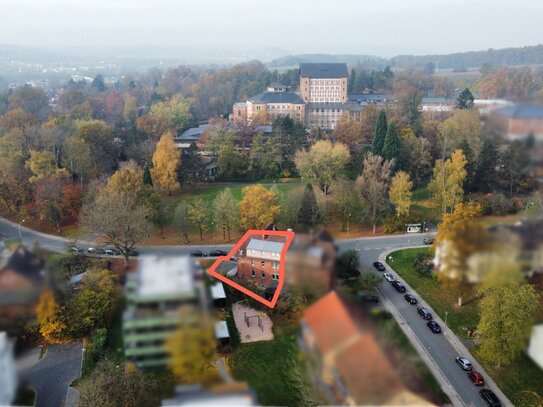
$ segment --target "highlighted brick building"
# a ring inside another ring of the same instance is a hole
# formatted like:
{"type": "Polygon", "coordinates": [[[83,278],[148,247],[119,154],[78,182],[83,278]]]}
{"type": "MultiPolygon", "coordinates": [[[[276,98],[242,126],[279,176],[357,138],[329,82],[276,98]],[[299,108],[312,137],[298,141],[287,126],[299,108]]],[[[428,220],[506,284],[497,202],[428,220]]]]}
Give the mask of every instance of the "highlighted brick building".
{"type": "Polygon", "coordinates": [[[238,277],[244,280],[252,282],[261,287],[269,287],[275,281],[279,281],[279,273],[281,257],[281,253],[285,244],[284,242],[265,239],[251,238],[248,243],[245,249],[240,249],[240,256],[238,260],[238,277]]]}

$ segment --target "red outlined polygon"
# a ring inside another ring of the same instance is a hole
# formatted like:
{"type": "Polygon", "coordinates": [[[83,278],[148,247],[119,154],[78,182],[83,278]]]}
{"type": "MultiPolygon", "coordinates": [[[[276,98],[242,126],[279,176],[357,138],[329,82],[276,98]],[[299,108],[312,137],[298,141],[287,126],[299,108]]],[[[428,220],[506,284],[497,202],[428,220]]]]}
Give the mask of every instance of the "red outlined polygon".
{"type": "Polygon", "coordinates": [[[249,230],[244,235],[232,249],[227,256],[222,256],[218,258],[208,270],[209,275],[210,275],[251,297],[265,305],[271,308],[274,308],[276,304],[283,287],[285,278],[285,263],[286,253],[290,245],[294,238],[295,233],[291,231],[278,231],[256,230],[249,230]],[[282,236],[286,238],[284,246],[282,250],[279,268],[279,278],[277,288],[271,301],[267,300],[259,295],[244,287],[219,273],[215,271],[216,269],[222,261],[228,261],[235,256],[239,249],[248,238],[254,235],[265,235],[282,236]]]}

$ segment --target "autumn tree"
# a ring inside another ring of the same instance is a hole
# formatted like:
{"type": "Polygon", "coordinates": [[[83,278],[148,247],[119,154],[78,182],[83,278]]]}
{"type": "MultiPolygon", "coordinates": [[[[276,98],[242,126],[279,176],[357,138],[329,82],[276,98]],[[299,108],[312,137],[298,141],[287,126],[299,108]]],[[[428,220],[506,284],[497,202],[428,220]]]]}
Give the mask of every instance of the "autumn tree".
{"type": "Polygon", "coordinates": [[[138,127],[142,128],[146,132],[153,137],[158,138],[158,136],[171,132],[177,134],[184,129],[188,128],[193,119],[191,111],[192,102],[179,94],[172,97],[170,100],[157,102],[152,105],[149,112],[144,116],[138,119],[138,127]]]}
{"type": "Polygon", "coordinates": [[[342,232],[343,231],[347,230],[351,222],[358,222],[360,219],[360,201],[356,194],[353,193],[356,189],[355,183],[349,180],[343,179],[338,182],[333,188],[332,201],[332,207],[340,223],[342,232]]]}
{"type": "Polygon", "coordinates": [[[226,188],[218,194],[213,203],[215,224],[221,227],[223,234],[223,240],[228,236],[228,240],[230,240],[230,233],[237,223],[239,216],[237,203],[233,196],[230,188],[226,188]]]}
{"type": "Polygon", "coordinates": [[[26,84],[16,88],[9,97],[9,110],[21,109],[34,116],[37,120],[44,121],[49,116],[51,109],[49,103],[49,99],[43,90],[43,89],[26,84]]]}
{"type": "Polygon", "coordinates": [[[170,354],[170,367],[173,373],[184,383],[195,383],[206,384],[216,379],[217,375],[217,368],[214,363],[217,357],[217,344],[212,325],[208,319],[202,315],[199,315],[193,307],[186,306],[181,308],[180,313],[180,319],[181,323],[178,328],[168,339],[166,343],[166,347],[170,354]]]}
{"type": "Polygon", "coordinates": [[[39,326],[40,335],[49,343],[63,343],[65,340],[65,332],[67,328],[66,324],[63,322],[62,309],[58,304],[52,291],[50,290],[46,290],[41,293],[40,299],[35,309],[37,322],[39,326]]]}
{"type": "Polygon", "coordinates": [[[42,178],[48,177],[52,175],[57,171],[57,167],[55,166],[54,157],[53,153],[47,151],[43,151],[31,150],[30,153],[30,158],[26,162],[26,166],[29,168],[33,175],[30,177],[29,182],[34,182],[42,178]]]}
{"type": "Polygon", "coordinates": [[[190,227],[191,224],[189,216],[189,207],[186,201],[181,201],[175,209],[173,219],[173,225],[178,229],[180,233],[185,239],[185,243],[189,243],[189,239],[190,227]]]}
{"type": "Polygon", "coordinates": [[[431,162],[432,158],[431,151],[431,143],[424,137],[418,137],[411,131],[408,132],[402,135],[401,140],[404,169],[409,173],[415,187],[419,185],[422,179],[428,175],[431,171],[431,162]]]}
{"type": "Polygon", "coordinates": [[[338,122],[332,134],[333,139],[337,144],[337,142],[341,143],[345,145],[349,148],[351,155],[355,155],[362,147],[364,143],[361,124],[359,121],[353,120],[346,118],[341,118],[338,122]]]}
{"type": "Polygon", "coordinates": [[[506,366],[512,363],[525,350],[525,338],[529,335],[537,313],[540,311],[539,297],[533,285],[525,283],[515,283],[485,289],[480,303],[481,317],[477,329],[480,336],[480,347],[477,353],[484,360],[498,367],[506,366]]]}
{"type": "Polygon", "coordinates": [[[156,149],[152,159],[153,165],[151,172],[154,185],[158,187],[160,191],[167,191],[168,195],[180,189],[180,185],[177,178],[177,170],[180,164],[180,157],[181,155],[173,140],[173,132],[168,132],[162,136],[156,146],[156,149]]]}
{"type": "Polygon", "coordinates": [[[107,186],[108,191],[113,194],[125,194],[131,197],[135,202],[142,199],[145,187],[143,181],[143,170],[133,161],[128,161],[120,164],[120,168],[109,178],[107,186]]]}
{"type": "Polygon", "coordinates": [[[404,215],[408,215],[411,204],[411,201],[413,184],[409,175],[406,172],[400,171],[392,178],[389,194],[389,198],[396,208],[396,213],[398,218],[404,215]]]}
{"type": "Polygon", "coordinates": [[[332,144],[331,142],[323,140],[324,141],[318,141],[307,151],[301,150],[296,153],[295,162],[299,173],[307,180],[316,184],[325,196],[328,193],[330,186],[343,172],[350,158],[349,152],[346,146],[340,143],[332,144]]]}
{"type": "Polygon", "coordinates": [[[206,228],[209,215],[209,211],[207,207],[206,202],[201,198],[196,198],[189,204],[188,209],[188,216],[192,224],[196,225],[198,227],[200,238],[200,240],[203,240],[203,232],[206,228]]]}
{"type": "Polygon", "coordinates": [[[241,226],[246,229],[262,229],[276,220],[281,208],[277,203],[277,195],[267,189],[262,185],[251,185],[243,188],[242,193],[243,197],[239,204],[240,220],[241,226]]]}
{"type": "Polygon", "coordinates": [[[437,160],[433,171],[433,177],[428,187],[432,193],[437,207],[441,208],[442,213],[452,211],[456,204],[462,200],[464,193],[463,186],[467,173],[465,167],[467,163],[462,150],[455,150],[450,158],[444,162],[441,160],[437,160]]]}
{"type": "Polygon", "coordinates": [[[357,186],[363,200],[367,207],[367,214],[373,227],[373,233],[376,234],[376,226],[378,221],[386,210],[387,197],[386,194],[390,180],[391,173],[394,161],[384,160],[381,156],[373,154],[368,154],[363,161],[363,169],[361,174],[356,181],[357,186]]]}
{"type": "Polygon", "coordinates": [[[125,267],[128,267],[128,261],[129,257],[136,245],[149,235],[150,229],[150,225],[148,219],[148,209],[145,205],[138,202],[132,194],[118,193],[109,192],[107,189],[102,189],[94,201],[85,205],[83,209],[82,223],[86,225],[89,229],[100,234],[100,237],[105,244],[113,245],[123,254],[125,261],[125,267]]]}
{"type": "Polygon", "coordinates": [[[473,151],[476,163],[479,157],[483,143],[482,132],[482,127],[480,115],[477,109],[456,109],[449,118],[439,125],[438,142],[441,152],[441,158],[443,159],[449,155],[453,151],[458,148],[463,140],[467,141],[473,151]]]}
{"type": "Polygon", "coordinates": [[[382,155],[385,141],[388,127],[387,118],[385,111],[380,111],[374,131],[373,142],[372,146],[374,154],[382,155]]]}
{"type": "Polygon", "coordinates": [[[81,186],[84,184],[84,180],[86,180],[92,175],[95,170],[96,164],[94,161],[89,144],[83,139],[75,137],[68,137],[64,142],[62,148],[62,162],[64,167],[72,174],[72,178],[78,178],[81,186]]]}
{"type": "Polygon", "coordinates": [[[359,279],[359,286],[361,290],[368,292],[374,292],[382,285],[383,279],[381,275],[371,270],[369,270],[362,273],[359,279]]]}
{"type": "Polygon", "coordinates": [[[115,141],[111,127],[105,122],[98,120],[77,121],[75,136],[86,143],[90,149],[90,155],[98,168],[99,173],[109,172],[114,169],[117,161],[118,153],[118,145],[115,141]]]}

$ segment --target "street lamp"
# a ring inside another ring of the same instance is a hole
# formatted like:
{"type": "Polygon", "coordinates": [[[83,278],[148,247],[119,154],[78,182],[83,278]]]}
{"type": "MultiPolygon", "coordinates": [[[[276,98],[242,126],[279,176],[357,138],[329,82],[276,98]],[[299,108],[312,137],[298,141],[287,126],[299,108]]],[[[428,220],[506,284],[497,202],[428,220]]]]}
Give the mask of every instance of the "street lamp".
{"type": "Polygon", "coordinates": [[[445,325],[447,326],[448,313],[450,312],[446,311],[445,312],[446,317],[445,320],[445,325]]]}
{"type": "Polygon", "coordinates": [[[25,224],[25,219],[23,219],[19,224],[19,229],[18,227],[19,233],[19,237],[21,241],[22,239],[21,230],[21,226],[24,222],[25,224]]]}
{"type": "Polygon", "coordinates": [[[349,237],[349,231],[350,223],[350,219],[352,214],[350,213],[348,214],[347,225],[347,237],[349,237]]]}

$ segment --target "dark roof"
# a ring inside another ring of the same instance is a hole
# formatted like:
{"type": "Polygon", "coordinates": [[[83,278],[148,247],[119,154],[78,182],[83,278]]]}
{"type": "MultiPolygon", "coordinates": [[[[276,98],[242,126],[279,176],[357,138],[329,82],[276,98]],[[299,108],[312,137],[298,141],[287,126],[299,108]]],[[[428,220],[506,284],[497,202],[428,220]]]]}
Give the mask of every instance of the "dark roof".
{"type": "Polygon", "coordinates": [[[511,118],[524,119],[543,119],[543,106],[534,104],[518,104],[516,105],[510,106],[502,108],[496,110],[496,113],[502,116],[511,118]]]}
{"type": "Polygon", "coordinates": [[[199,140],[200,137],[207,127],[209,125],[205,124],[204,124],[197,127],[190,128],[185,131],[181,134],[181,136],[174,138],[177,140],[199,140]]]}
{"type": "Polygon", "coordinates": [[[291,87],[277,82],[274,82],[267,86],[269,88],[289,88],[291,87]]]}
{"type": "Polygon", "coordinates": [[[293,92],[265,92],[258,94],[249,99],[250,102],[255,103],[282,103],[303,104],[303,102],[299,95],[293,92]]]}
{"type": "Polygon", "coordinates": [[[12,254],[4,267],[0,269],[0,272],[6,270],[10,270],[22,276],[35,283],[42,283],[44,280],[44,261],[42,258],[31,252],[25,247],[21,245],[12,254]]]}
{"type": "Polygon", "coordinates": [[[348,72],[346,63],[300,63],[300,76],[304,77],[317,78],[339,78],[348,77],[348,72]]]}

